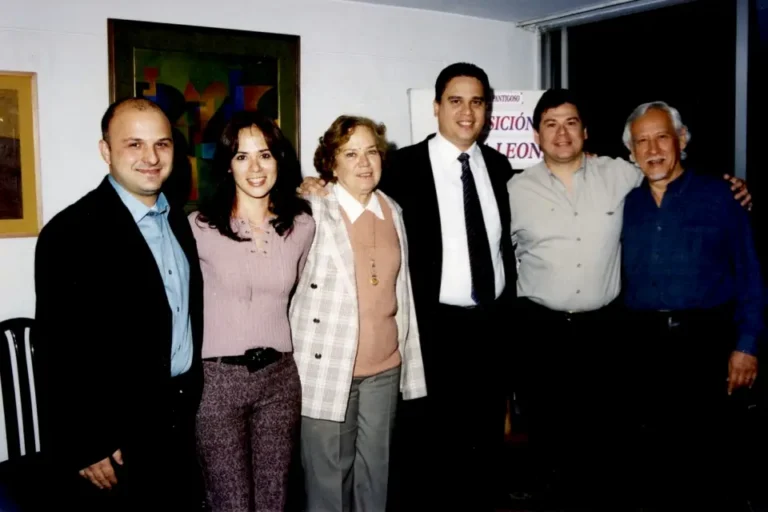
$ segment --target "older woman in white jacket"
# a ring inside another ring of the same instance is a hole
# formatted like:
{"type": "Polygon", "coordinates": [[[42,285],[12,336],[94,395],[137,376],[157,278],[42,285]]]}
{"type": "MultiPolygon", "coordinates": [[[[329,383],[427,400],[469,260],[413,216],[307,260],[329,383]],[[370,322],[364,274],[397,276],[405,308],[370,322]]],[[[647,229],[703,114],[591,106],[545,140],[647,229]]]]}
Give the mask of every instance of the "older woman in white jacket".
{"type": "Polygon", "coordinates": [[[400,206],[377,189],[387,145],[384,126],[362,117],[340,116],[325,133],[315,153],[315,167],[330,189],[326,195],[309,197],[316,226],[314,239],[290,309],[294,353],[302,384],[301,452],[306,477],[307,511],[386,510],[390,445],[399,391],[407,401],[427,394],[409,272],[407,246],[400,206]]]}

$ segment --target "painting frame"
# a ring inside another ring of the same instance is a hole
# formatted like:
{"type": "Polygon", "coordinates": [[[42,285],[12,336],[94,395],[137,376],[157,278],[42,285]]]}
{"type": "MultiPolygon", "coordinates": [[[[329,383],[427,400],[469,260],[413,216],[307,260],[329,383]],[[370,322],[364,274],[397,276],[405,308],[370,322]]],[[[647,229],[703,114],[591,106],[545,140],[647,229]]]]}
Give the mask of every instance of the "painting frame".
{"type": "Polygon", "coordinates": [[[37,73],[31,72],[0,70],[0,90],[15,90],[17,100],[18,130],[20,173],[21,218],[0,218],[0,238],[35,237],[39,235],[42,225],[39,171],[40,167],[38,126],[37,73]]]}
{"type": "MultiPolygon", "coordinates": [[[[223,61],[241,63],[243,67],[252,66],[255,60],[266,59],[276,64],[276,83],[275,87],[277,116],[282,131],[300,156],[300,36],[252,31],[108,18],[109,80],[110,103],[126,97],[143,95],[145,91],[137,91],[137,84],[142,81],[137,68],[140,52],[166,52],[170,55],[184,55],[191,59],[200,58],[219,59],[223,61]]],[[[192,211],[197,208],[197,200],[209,193],[209,185],[194,169],[192,180],[196,193],[185,202],[185,210],[192,211]]],[[[190,145],[196,142],[186,140],[190,145]]]]}

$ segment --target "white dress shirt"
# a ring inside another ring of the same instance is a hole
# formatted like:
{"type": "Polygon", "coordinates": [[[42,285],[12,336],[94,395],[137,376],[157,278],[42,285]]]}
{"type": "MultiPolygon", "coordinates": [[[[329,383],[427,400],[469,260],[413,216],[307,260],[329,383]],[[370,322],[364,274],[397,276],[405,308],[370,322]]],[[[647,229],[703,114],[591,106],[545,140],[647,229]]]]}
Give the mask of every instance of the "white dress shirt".
{"type": "MultiPolygon", "coordinates": [[[[428,142],[430,159],[436,188],[441,224],[443,253],[440,295],[440,303],[458,306],[475,306],[471,295],[472,285],[468,243],[464,213],[463,184],[461,180],[462,169],[458,157],[462,152],[439,133],[428,142]]],[[[480,149],[475,142],[466,152],[469,156],[469,163],[478,194],[486,230],[489,241],[495,280],[496,298],[500,295],[505,285],[505,278],[501,253],[501,235],[502,231],[498,207],[488,172],[480,149]]]]}
{"type": "Polygon", "coordinates": [[[376,193],[372,194],[367,204],[364,208],[360,202],[356,199],[340,184],[336,183],[333,187],[333,191],[340,205],[346,214],[351,224],[352,224],[363,214],[365,210],[369,210],[381,220],[385,220],[379,200],[376,193]]]}

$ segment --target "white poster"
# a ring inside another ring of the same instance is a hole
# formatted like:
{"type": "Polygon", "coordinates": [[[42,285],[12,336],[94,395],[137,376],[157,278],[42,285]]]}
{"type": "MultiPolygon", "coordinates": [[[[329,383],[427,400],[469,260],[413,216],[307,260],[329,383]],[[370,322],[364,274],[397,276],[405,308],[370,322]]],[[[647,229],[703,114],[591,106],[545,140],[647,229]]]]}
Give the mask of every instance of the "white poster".
{"type": "MultiPolygon", "coordinates": [[[[533,110],[544,91],[501,91],[495,92],[490,119],[490,130],[485,143],[506,156],[514,169],[524,169],[541,161],[542,156],[540,148],[535,144],[533,136],[533,110]]],[[[437,120],[434,114],[434,89],[409,89],[411,125],[411,143],[418,143],[437,130],[437,120]]]]}

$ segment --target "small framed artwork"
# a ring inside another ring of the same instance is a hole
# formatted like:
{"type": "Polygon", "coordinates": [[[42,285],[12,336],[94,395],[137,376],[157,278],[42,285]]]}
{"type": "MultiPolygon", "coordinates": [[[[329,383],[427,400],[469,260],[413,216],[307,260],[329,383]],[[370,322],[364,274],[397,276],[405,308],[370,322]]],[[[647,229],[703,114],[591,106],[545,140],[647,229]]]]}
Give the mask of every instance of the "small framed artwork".
{"type": "Polygon", "coordinates": [[[172,123],[177,156],[174,163],[174,170],[165,188],[175,195],[181,194],[186,211],[191,211],[212,192],[214,183],[211,177],[214,150],[218,136],[235,111],[259,110],[275,120],[299,154],[299,36],[112,19],[108,19],[110,70],[110,95],[112,101],[131,96],[144,97],[159,104],[172,123]]]}
{"type": "Polygon", "coordinates": [[[37,129],[36,75],[31,73],[0,71],[0,237],[35,237],[40,233],[40,212],[38,171],[39,167],[37,129]]]}

